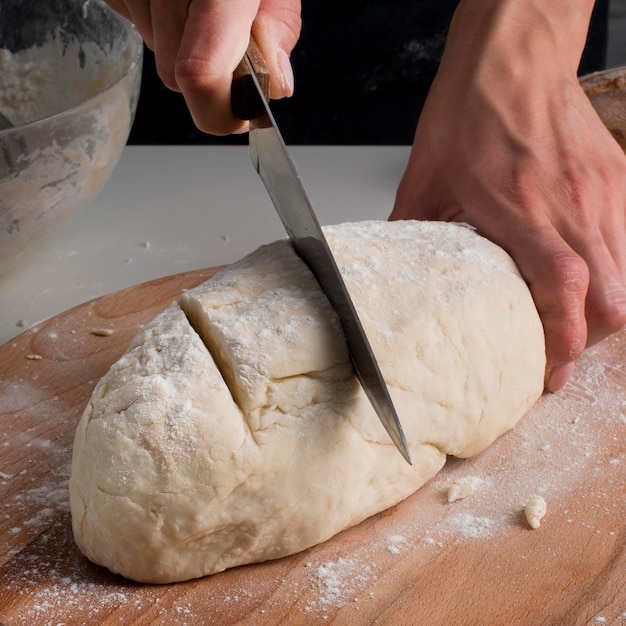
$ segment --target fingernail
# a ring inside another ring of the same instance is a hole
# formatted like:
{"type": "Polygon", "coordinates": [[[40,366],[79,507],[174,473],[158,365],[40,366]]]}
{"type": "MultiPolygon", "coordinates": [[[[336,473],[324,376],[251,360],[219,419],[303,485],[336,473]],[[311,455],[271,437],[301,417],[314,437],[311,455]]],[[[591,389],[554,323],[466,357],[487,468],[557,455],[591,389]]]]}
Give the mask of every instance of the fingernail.
{"type": "Polygon", "coordinates": [[[285,96],[292,96],[294,89],[294,78],[293,69],[288,55],[284,50],[280,49],[277,56],[279,66],[281,70],[283,87],[285,91],[285,96]]]}
{"type": "Polygon", "coordinates": [[[554,393],[560,390],[567,382],[574,370],[574,362],[566,363],[556,366],[551,373],[547,385],[548,392],[554,393]]]}

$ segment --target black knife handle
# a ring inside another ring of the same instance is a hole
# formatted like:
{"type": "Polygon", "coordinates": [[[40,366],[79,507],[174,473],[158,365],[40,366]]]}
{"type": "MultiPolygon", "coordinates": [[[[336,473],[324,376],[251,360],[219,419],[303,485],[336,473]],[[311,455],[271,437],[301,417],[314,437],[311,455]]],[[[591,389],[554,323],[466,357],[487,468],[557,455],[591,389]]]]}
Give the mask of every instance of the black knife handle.
{"type": "MultiPolygon", "coordinates": [[[[260,116],[263,111],[263,107],[244,57],[234,71],[231,89],[231,108],[234,116],[243,120],[252,120],[260,116]]],[[[268,70],[264,59],[253,37],[251,36],[246,55],[254,70],[265,97],[269,100],[269,89],[270,83],[268,70]]]]}

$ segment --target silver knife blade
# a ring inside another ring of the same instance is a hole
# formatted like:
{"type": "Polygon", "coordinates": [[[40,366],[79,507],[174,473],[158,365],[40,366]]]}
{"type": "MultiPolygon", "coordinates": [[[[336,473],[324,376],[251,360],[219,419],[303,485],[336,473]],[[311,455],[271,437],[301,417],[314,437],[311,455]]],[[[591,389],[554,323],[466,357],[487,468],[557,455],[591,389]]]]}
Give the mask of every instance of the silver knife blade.
{"type": "Polygon", "coordinates": [[[343,329],[356,376],[379,418],[394,444],[408,463],[412,463],[403,430],[379,367],[356,310],[290,154],[279,131],[252,62],[247,53],[244,60],[259,98],[261,114],[250,120],[249,145],[252,162],[266,188],[296,252],[311,270],[338,316],[343,329]]]}

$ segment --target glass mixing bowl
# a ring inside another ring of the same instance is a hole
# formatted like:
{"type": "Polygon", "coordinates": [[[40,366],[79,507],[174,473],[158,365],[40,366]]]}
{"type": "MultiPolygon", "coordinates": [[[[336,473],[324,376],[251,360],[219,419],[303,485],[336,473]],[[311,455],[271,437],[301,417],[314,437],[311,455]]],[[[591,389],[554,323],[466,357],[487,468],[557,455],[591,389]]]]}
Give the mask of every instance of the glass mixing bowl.
{"type": "Polygon", "coordinates": [[[96,197],[114,168],[126,143],[136,108],[141,80],[142,40],[134,27],[98,0],[1,0],[0,5],[0,168],[0,273],[6,272],[34,255],[50,237],[59,231],[96,197]]]}

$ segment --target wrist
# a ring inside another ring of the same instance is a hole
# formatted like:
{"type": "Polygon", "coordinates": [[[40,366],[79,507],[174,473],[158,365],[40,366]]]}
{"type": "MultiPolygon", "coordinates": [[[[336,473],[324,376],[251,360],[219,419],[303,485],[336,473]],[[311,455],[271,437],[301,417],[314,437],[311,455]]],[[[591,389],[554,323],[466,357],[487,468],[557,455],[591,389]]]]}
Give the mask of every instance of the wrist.
{"type": "Polygon", "coordinates": [[[504,71],[515,73],[519,71],[558,67],[560,71],[575,76],[585,44],[594,0],[461,0],[452,20],[446,51],[458,63],[459,59],[467,59],[473,66],[478,66],[487,59],[499,75],[504,71]]]}

